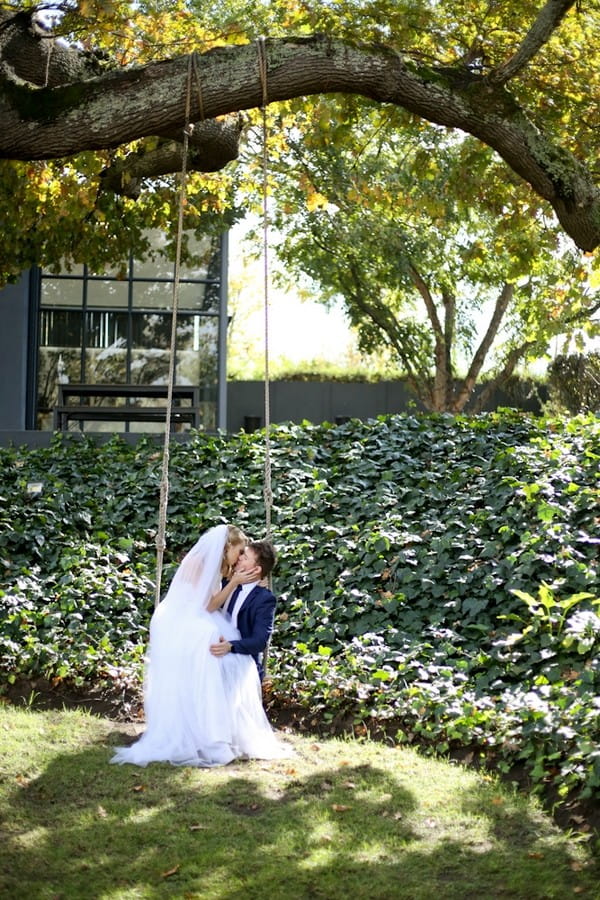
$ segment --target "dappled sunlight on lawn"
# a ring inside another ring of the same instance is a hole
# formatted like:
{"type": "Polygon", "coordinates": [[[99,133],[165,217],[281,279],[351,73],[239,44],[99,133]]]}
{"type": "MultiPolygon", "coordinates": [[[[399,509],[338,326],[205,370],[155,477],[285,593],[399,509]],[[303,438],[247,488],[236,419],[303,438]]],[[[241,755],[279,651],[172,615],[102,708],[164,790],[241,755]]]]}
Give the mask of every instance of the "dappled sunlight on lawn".
{"type": "Polygon", "coordinates": [[[0,727],[10,738],[2,765],[2,809],[5,826],[0,884],[3,894],[12,898],[59,897],[66,899],[92,895],[105,898],[161,897],[317,897],[428,898],[505,897],[526,900],[569,896],[578,884],[592,898],[593,874],[588,849],[560,832],[535,803],[506,791],[494,780],[458,766],[424,758],[412,751],[352,740],[322,740],[286,735],[298,752],[293,760],[237,762],[221,769],[201,770],[154,764],[144,769],[108,765],[112,747],[122,739],[113,723],[75,713],[38,713],[0,708],[0,727]],[[28,747],[26,778],[21,767],[21,746],[28,747]]]}

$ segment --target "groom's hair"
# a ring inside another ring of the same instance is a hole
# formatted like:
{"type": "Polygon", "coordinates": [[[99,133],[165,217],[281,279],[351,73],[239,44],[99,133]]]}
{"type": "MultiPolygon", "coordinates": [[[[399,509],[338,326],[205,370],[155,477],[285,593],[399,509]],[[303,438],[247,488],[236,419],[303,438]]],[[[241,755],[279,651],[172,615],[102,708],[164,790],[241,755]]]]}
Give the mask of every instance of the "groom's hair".
{"type": "Polygon", "coordinates": [[[263,578],[268,576],[271,572],[276,562],[276,557],[275,550],[272,543],[269,540],[251,541],[248,546],[255,553],[257,561],[261,569],[263,578]]]}

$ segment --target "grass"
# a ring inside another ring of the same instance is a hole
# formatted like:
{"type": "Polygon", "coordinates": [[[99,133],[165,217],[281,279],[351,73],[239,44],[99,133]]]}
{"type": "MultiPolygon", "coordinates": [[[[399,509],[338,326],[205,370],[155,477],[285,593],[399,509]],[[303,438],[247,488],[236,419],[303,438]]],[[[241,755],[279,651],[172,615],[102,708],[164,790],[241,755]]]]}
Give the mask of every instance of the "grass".
{"type": "Polygon", "coordinates": [[[561,832],[533,800],[512,792],[492,778],[446,762],[420,757],[415,751],[350,740],[316,740],[289,735],[297,755],[286,761],[237,763],[221,769],[201,770],[154,764],[146,769],[108,766],[112,746],[123,741],[122,725],[86,713],[68,710],[43,712],[6,705],[0,708],[0,807],[3,823],[0,838],[0,895],[15,900],[133,900],[137,898],[328,898],[389,898],[395,900],[471,900],[600,897],[599,872],[586,839],[561,832]]]}

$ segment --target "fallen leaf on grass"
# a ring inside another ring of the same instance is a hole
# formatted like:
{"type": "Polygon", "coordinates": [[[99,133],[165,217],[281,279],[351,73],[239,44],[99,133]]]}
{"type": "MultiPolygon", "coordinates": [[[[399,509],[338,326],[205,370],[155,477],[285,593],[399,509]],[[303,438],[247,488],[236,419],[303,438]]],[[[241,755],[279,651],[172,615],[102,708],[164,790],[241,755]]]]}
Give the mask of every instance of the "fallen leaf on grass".
{"type": "Polygon", "coordinates": [[[130,789],[134,792],[141,792],[145,791],[146,787],[144,784],[137,784],[139,785],[135,785],[130,789]]]}
{"type": "Polygon", "coordinates": [[[331,807],[333,811],[338,812],[344,812],[349,810],[353,807],[347,805],[341,804],[332,804],[331,807]]]}
{"type": "Polygon", "coordinates": [[[577,886],[573,888],[573,892],[577,894],[579,894],[584,893],[586,889],[584,887],[580,886],[577,886]]]}
{"type": "Polygon", "coordinates": [[[97,808],[97,816],[100,818],[107,818],[107,813],[103,806],[99,805],[97,808]]]}
{"type": "Polygon", "coordinates": [[[526,855],[531,859],[535,859],[540,860],[544,859],[544,854],[539,852],[530,852],[526,855]]]}
{"type": "Polygon", "coordinates": [[[161,873],[161,877],[163,878],[167,878],[173,876],[179,871],[180,865],[178,864],[171,869],[161,873]]]}
{"type": "Polygon", "coordinates": [[[193,832],[194,831],[204,830],[208,829],[209,826],[204,824],[199,823],[197,824],[193,824],[189,826],[189,830],[193,832]]]}

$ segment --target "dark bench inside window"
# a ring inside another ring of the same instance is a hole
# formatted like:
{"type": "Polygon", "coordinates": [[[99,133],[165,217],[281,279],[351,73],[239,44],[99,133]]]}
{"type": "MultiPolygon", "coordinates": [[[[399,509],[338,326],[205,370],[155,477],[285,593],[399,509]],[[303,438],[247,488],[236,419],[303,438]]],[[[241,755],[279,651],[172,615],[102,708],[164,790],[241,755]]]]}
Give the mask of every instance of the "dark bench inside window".
{"type": "MultiPolygon", "coordinates": [[[[168,385],[90,384],[60,384],[58,392],[58,401],[54,411],[54,430],[68,430],[70,421],[135,422],[165,422],[168,385]],[[164,404],[148,405],[148,400],[163,400],[164,404]]],[[[173,400],[171,426],[182,423],[188,423],[195,428],[200,426],[199,388],[197,386],[177,385],[173,389],[173,400]]]]}

